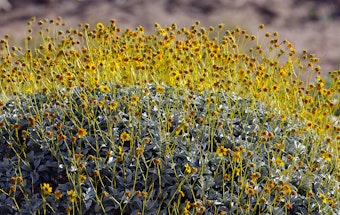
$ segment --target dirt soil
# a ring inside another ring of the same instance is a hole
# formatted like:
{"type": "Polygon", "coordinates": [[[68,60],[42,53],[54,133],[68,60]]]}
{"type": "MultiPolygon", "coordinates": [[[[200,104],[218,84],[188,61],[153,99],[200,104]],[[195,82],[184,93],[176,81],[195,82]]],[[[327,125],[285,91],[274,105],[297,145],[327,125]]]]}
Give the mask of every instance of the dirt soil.
{"type": "Polygon", "coordinates": [[[62,17],[67,25],[74,26],[80,23],[87,23],[94,24],[99,21],[105,24],[111,19],[116,19],[119,26],[123,28],[134,28],[139,25],[143,25],[147,31],[152,32],[154,23],[158,22],[162,25],[169,25],[176,22],[179,27],[190,27],[197,19],[205,26],[216,26],[221,23],[225,23],[230,28],[238,26],[255,35],[258,27],[263,22],[266,26],[266,31],[271,32],[278,31],[281,39],[287,39],[293,43],[298,52],[305,49],[319,57],[321,67],[325,75],[328,71],[340,69],[340,0],[0,0],[0,38],[9,33],[15,41],[20,41],[25,34],[27,20],[34,16],[38,19],[62,17]]]}

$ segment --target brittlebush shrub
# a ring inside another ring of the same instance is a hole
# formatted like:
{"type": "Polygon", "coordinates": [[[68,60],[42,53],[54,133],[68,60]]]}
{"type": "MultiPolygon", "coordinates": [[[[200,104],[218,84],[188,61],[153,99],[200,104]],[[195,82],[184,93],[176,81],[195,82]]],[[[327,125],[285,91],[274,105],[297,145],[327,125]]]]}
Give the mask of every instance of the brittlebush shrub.
{"type": "Polygon", "coordinates": [[[100,23],[93,27],[84,23],[75,28],[68,27],[59,19],[38,21],[39,35],[34,32],[35,19],[29,20],[23,46],[12,46],[8,35],[0,41],[1,88],[0,117],[0,207],[1,213],[88,214],[273,214],[335,214],[340,212],[339,133],[338,117],[340,84],[338,71],[330,72],[326,84],[325,77],[320,77],[321,69],[317,64],[318,58],[304,50],[300,55],[289,41],[279,39],[277,32],[268,33],[261,24],[256,36],[241,29],[225,30],[223,24],[205,29],[197,22],[189,28],[179,28],[175,25],[163,27],[156,23],[154,34],[146,34],[142,25],[133,30],[118,28],[114,19],[106,26],[100,23]]]}

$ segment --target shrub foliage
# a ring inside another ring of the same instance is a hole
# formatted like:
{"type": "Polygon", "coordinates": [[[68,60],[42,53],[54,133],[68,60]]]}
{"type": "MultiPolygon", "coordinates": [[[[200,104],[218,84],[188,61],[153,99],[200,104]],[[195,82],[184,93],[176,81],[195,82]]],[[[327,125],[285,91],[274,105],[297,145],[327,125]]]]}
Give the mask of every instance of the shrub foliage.
{"type": "MultiPolygon", "coordinates": [[[[62,19],[57,20],[42,20],[37,23],[40,29],[38,37],[33,41],[33,19],[28,22],[29,28],[24,47],[10,46],[8,35],[1,42],[1,76],[0,85],[2,92],[0,107],[0,212],[15,214],[53,213],[100,214],[106,213],[137,214],[305,214],[336,213],[340,212],[339,127],[336,123],[339,92],[339,71],[331,72],[327,83],[320,75],[321,68],[314,64],[319,60],[306,51],[298,55],[289,41],[279,41],[278,33],[264,33],[265,42],[239,28],[223,31],[222,23],[217,29],[200,27],[198,22],[189,28],[178,29],[175,24],[164,28],[155,23],[156,33],[147,36],[142,25],[133,31],[119,29],[113,19],[108,26],[98,23],[94,29],[87,24],[64,30],[62,19]],[[308,75],[317,75],[314,82],[308,81],[308,75]]],[[[258,34],[262,33],[264,26],[260,25],[258,34]]]]}

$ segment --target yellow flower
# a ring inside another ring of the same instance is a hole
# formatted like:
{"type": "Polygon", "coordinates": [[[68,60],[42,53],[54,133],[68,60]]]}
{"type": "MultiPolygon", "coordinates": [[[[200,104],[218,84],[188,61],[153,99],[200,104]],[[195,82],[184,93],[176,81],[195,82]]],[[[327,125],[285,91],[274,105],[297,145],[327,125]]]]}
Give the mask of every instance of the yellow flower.
{"type": "Polygon", "coordinates": [[[181,190],[179,190],[179,192],[183,198],[185,196],[184,192],[181,190]]]}
{"type": "Polygon", "coordinates": [[[191,204],[189,200],[186,199],[185,202],[185,208],[190,209],[191,208],[191,204]]]}
{"type": "Polygon", "coordinates": [[[100,22],[99,21],[96,25],[97,29],[100,30],[104,30],[105,28],[104,24],[100,22]]]}
{"type": "Polygon", "coordinates": [[[246,204],[244,207],[245,210],[248,211],[252,208],[251,207],[249,204],[246,204]]]}
{"type": "Polygon", "coordinates": [[[40,185],[41,191],[42,191],[44,195],[50,195],[52,192],[52,186],[51,188],[50,184],[46,183],[42,183],[44,184],[40,185]]]}
{"type": "Polygon", "coordinates": [[[85,129],[81,128],[79,128],[77,134],[78,138],[82,138],[87,135],[87,133],[85,129]]]}
{"type": "Polygon", "coordinates": [[[27,94],[32,94],[33,92],[32,88],[27,88],[26,91],[27,94]]]}
{"type": "Polygon", "coordinates": [[[251,178],[254,182],[255,181],[262,176],[261,175],[259,172],[256,172],[251,174],[251,178]]]}
{"type": "Polygon", "coordinates": [[[110,92],[110,87],[102,85],[101,84],[100,88],[99,88],[102,93],[105,93],[110,92]]]}
{"type": "Polygon", "coordinates": [[[119,146],[118,149],[119,151],[119,155],[122,156],[124,155],[124,150],[122,146],[119,146]]]}
{"type": "Polygon", "coordinates": [[[186,163],[185,166],[185,173],[189,174],[192,173],[192,169],[188,163],[186,163]]]}
{"type": "Polygon", "coordinates": [[[284,167],[284,163],[282,159],[278,158],[276,158],[276,164],[279,166],[284,167]]]}
{"type": "Polygon", "coordinates": [[[62,194],[60,190],[56,190],[54,194],[55,194],[55,198],[56,200],[61,198],[63,194],[62,194]]]}
{"type": "Polygon", "coordinates": [[[87,175],[81,174],[79,177],[80,182],[83,183],[84,183],[87,177],[85,176],[87,175]]]}
{"type": "Polygon", "coordinates": [[[325,86],[324,85],[324,79],[320,78],[322,77],[317,77],[318,85],[321,87],[325,86]]]}
{"type": "Polygon", "coordinates": [[[112,110],[116,109],[118,107],[119,103],[116,101],[112,102],[109,104],[109,109],[112,110]]]}
{"type": "Polygon", "coordinates": [[[290,194],[291,192],[291,187],[287,184],[286,183],[283,187],[283,190],[285,194],[290,194]]]}
{"type": "Polygon", "coordinates": [[[329,162],[331,161],[332,155],[330,153],[323,151],[321,153],[321,157],[329,162]]]}
{"type": "Polygon", "coordinates": [[[99,177],[100,175],[100,171],[98,170],[94,170],[93,173],[94,178],[95,177],[99,177]]]}
{"type": "Polygon", "coordinates": [[[229,174],[225,174],[224,176],[224,180],[229,181],[231,180],[231,175],[229,174]]]}
{"type": "Polygon", "coordinates": [[[154,162],[155,165],[159,165],[163,162],[159,159],[155,159],[154,162]]]}
{"type": "Polygon", "coordinates": [[[67,192],[68,196],[68,200],[73,203],[74,202],[75,202],[78,196],[77,192],[75,190],[71,190],[67,192]]]}
{"type": "Polygon", "coordinates": [[[135,105],[137,105],[138,101],[139,101],[139,97],[137,96],[133,96],[132,99],[131,103],[135,105]]]}
{"type": "Polygon", "coordinates": [[[230,149],[225,148],[222,144],[221,146],[218,147],[216,152],[218,156],[223,157],[221,156],[225,156],[230,153],[230,149]]]}
{"type": "Polygon", "coordinates": [[[136,154],[139,156],[143,154],[144,153],[144,149],[145,149],[144,145],[141,146],[136,149],[136,154]]]}
{"type": "Polygon", "coordinates": [[[81,99],[87,101],[88,99],[87,95],[83,93],[82,92],[79,96],[81,99]]]}
{"type": "Polygon", "coordinates": [[[75,153],[74,155],[76,159],[79,159],[83,157],[84,155],[83,154],[75,153]]]}
{"type": "Polygon", "coordinates": [[[246,149],[242,146],[240,146],[239,149],[240,152],[246,152],[246,149]]]}
{"type": "Polygon", "coordinates": [[[322,201],[323,203],[327,203],[327,198],[324,194],[320,193],[319,196],[319,197],[322,201]]]}
{"type": "Polygon", "coordinates": [[[233,162],[238,162],[240,160],[241,156],[241,152],[239,151],[237,152],[235,152],[232,159],[233,162]]]}
{"type": "Polygon", "coordinates": [[[241,172],[241,169],[240,168],[236,168],[235,171],[236,171],[236,175],[239,176],[241,172]]]}
{"type": "Polygon", "coordinates": [[[101,100],[98,104],[98,105],[101,109],[104,105],[105,103],[105,100],[101,100]]]}
{"type": "Polygon", "coordinates": [[[190,215],[190,211],[186,208],[183,209],[183,214],[186,215],[190,215]]]}
{"type": "Polygon", "coordinates": [[[165,92],[165,88],[163,86],[159,85],[157,86],[156,87],[156,92],[160,94],[163,94],[165,92]]]}
{"type": "MultiPolygon", "coordinates": [[[[92,72],[94,73],[97,69],[96,65],[92,63],[89,64],[85,67],[92,72]]],[[[97,83],[99,81],[97,79],[93,79],[93,83],[97,83]]]]}
{"type": "Polygon", "coordinates": [[[130,135],[126,132],[125,131],[121,133],[120,137],[123,142],[131,140],[130,139],[130,135]]]}

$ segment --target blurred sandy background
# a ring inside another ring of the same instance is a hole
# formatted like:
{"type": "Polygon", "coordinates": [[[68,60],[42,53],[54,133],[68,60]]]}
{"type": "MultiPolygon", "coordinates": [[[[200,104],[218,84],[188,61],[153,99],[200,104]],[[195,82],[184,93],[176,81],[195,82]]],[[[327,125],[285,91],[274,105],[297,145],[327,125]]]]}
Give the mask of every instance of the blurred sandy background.
{"type": "Polygon", "coordinates": [[[118,26],[124,28],[128,27],[133,29],[139,25],[143,25],[148,32],[152,32],[154,23],[158,21],[162,26],[174,23],[181,27],[190,27],[196,20],[200,20],[203,26],[216,26],[220,23],[224,23],[231,28],[237,26],[246,29],[249,33],[256,34],[258,26],[263,22],[266,26],[265,31],[273,32],[278,31],[281,39],[287,39],[293,43],[298,52],[305,49],[318,56],[324,74],[332,70],[340,69],[340,0],[0,0],[0,37],[3,38],[5,34],[10,34],[15,41],[21,41],[24,36],[27,21],[33,16],[38,19],[62,17],[68,26],[75,26],[80,23],[87,23],[94,24],[100,21],[106,24],[112,19],[116,19],[118,26]]]}

